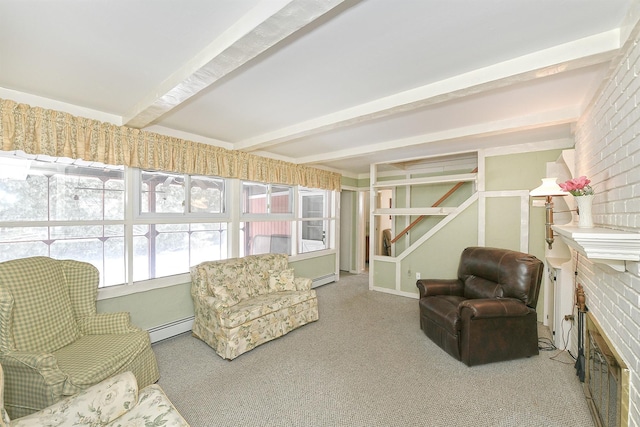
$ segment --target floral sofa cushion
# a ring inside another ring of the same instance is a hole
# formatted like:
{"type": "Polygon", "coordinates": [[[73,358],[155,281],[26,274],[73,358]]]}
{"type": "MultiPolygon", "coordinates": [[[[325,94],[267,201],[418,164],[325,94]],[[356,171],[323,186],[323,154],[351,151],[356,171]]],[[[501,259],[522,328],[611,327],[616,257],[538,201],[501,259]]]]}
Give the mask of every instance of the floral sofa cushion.
{"type": "Polygon", "coordinates": [[[294,270],[291,268],[280,270],[268,270],[269,280],[269,284],[268,286],[269,292],[290,291],[296,291],[296,285],[294,275],[294,270]]]}
{"type": "MultiPolygon", "coordinates": [[[[2,407],[1,412],[0,426],[15,427],[34,427],[51,426],[64,427],[79,426],[108,427],[141,426],[189,427],[189,425],[176,409],[158,385],[150,385],[139,391],[136,378],[131,372],[127,371],[105,380],[75,395],[64,399],[38,412],[11,421],[2,407]]],[[[2,404],[3,374],[0,366],[0,405],[2,404]]]]}

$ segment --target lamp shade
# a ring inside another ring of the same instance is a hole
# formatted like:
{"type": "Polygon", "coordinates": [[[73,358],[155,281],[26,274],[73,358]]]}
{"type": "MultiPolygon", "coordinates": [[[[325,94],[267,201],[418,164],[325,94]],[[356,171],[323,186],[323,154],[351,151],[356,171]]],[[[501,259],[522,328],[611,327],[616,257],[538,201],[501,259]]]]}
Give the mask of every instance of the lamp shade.
{"type": "Polygon", "coordinates": [[[542,178],[542,185],[530,191],[530,196],[533,197],[558,196],[566,196],[570,194],[570,193],[563,191],[560,187],[556,182],[557,178],[542,178]]]}

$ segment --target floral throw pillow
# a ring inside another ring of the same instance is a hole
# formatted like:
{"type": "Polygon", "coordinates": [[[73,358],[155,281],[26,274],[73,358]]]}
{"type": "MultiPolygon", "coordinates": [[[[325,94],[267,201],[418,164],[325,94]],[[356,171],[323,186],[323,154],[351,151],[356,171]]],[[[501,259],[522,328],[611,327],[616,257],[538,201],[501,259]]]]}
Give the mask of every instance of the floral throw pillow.
{"type": "Polygon", "coordinates": [[[273,270],[269,270],[269,287],[270,291],[274,292],[281,291],[295,291],[296,289],[295,281],[294,276],[294,269],[292,268],[277,271],[273,270]]]}

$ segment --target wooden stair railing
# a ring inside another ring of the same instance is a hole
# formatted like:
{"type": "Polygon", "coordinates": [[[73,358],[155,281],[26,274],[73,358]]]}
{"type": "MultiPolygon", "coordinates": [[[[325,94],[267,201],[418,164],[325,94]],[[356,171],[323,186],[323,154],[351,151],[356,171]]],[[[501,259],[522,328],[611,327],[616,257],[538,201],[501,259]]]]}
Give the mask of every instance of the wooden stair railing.
{"type": "MultiPolygon", "coordinates": [[[[428,215],[421,215],[416,219],[390,241],[391,244],[395,243],[399,239],[416,225],[423,219],[428,215]]],[[[466,182],[462,181],[464,182],[459,182],[452,187],[448,192],[435,202],[431,207],[437,207],[452,194],[462,186],[466,182]]],[[[476,173],[478,170],[477,166],[471,173],[476,173]]]]}

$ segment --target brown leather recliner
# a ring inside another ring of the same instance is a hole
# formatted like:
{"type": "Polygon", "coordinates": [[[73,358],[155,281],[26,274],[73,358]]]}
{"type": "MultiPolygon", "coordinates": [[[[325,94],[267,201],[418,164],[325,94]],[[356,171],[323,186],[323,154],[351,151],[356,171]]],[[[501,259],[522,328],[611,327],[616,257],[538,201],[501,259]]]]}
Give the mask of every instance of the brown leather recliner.
{"type": "Polygon", "coordinates": [[[439,280],[435,279],[418,280],[416,284],[420,292],[420,326],[429,338],[455,358],[470,366],[538,355],[537,315],[535,310],[543,272],[543,263],[535,257],[525,253],[503,249],[480,247],[469,247],[462,252],[458,269],[458,279],[439,280]]]}

